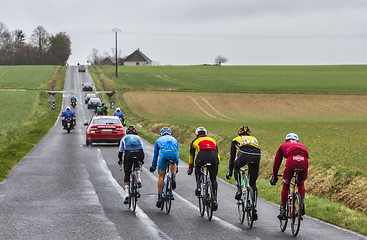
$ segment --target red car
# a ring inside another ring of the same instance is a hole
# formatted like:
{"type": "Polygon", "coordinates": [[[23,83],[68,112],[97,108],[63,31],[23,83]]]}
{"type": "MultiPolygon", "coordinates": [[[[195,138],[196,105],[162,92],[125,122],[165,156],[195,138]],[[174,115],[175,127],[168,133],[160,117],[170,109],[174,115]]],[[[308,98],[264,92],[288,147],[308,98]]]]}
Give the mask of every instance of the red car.
{"type": "Polygon", "coordinates": [[[84,123],[85,126],[87,126],[86,131],[86,145],[88,146],[94,143],[100,143],[104,142],[111,143],[119,143],[121,139],[125,134],[125,130],[118,117],[116,116],[93,116],[89,123],[84,123]]]}

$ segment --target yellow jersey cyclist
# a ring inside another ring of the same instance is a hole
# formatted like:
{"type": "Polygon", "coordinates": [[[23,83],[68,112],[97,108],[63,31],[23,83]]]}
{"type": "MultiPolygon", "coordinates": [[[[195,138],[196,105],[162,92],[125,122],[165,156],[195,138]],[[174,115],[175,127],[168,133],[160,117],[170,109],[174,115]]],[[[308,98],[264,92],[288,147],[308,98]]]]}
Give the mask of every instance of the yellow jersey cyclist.
{"type": "Polygon", "coordinates": [[[207,136],[207,131],[204,127],[200,127],[196,129],[195,133],[197,137],[194,139],[190,145],[189,167],[186,174],[191,175],[193,171],[193,167],[195,155],[196,150],[198,152],[197,156],[195,160],[195,170],[196,184],[197,186],[195,191],[195,195],[198,196],[201,194],[200,179],[201,171],[201,167],[208,162],[212,163],[210,167],[208,167],[210,179],[212,183],[213,191],[213,210],[216,211],[218,207],[217,198],[217,189],[218,187],[216,178],[218,171],[218,166],[220,162],[220,157],[218,153],[218,148],[216,142],[213,138],[207,136]]]}
{"type": "Polygon", "coordinates": [[[261,151],[259,146],[258,141],[254,136],[251,136],[251,130],[247,125],[241,126],[238,130],[238,135],[240,136],[234,138],[231,145],[231,150],[229,164],[228,172],[226,176],[227,180],[231,178],[233,169],[234,169],[234,174],[237,186],[237,191],[235,195],[235,200],[240,200],[242,195],[241,182],[240,168],[246,165],[248,165],[250,180],[250,185],[253,189],[255,198],[254,203],[255,203],[254,220],[256,221],[258,217],[256,212],[257,194],[257,190],[256,181],[258,177],[259,173],[259,168],[261,155],[261,151]]]}

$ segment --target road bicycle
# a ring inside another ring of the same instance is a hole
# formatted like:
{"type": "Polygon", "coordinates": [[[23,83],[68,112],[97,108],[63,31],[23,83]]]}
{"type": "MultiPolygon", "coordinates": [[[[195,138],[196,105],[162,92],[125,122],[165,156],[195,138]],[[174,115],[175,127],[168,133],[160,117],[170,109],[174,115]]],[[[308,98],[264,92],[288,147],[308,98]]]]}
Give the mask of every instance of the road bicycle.
{"type": "Polygon", "coordinates": [[[210,167],[212,163],[205,163],[201,168],[200,184],[201,188],[201,194],[198,196],[199,200],[199,209],[201,217],[203,217],[203,216],[206,211],[207,219],[210,221],[212,219],[213,211],[213,193],[212,184],[208,175],[209,175],[208,167],[210,167]]]}
{"type": "Polygon", "coordinates": [[[174,164],[174,160],[172,159],[167,159],[167,165],[166,176],[164,181],[163,198],[163,203],[161,207],[162,212],[165,207],[166,210],[166,212],[168,215],[171,209],[172,200],[174,200],[173,194],[172,181],[170,167],[171,164],[174,164]]]}
{"type": "Polygon", "coordinates": [[[255,194],[252,188],[249,183],[248,168],[241,168],[240,170],[241,176],[242,174],[241,179],[242,199],[238,200],[237,200],[239,219],[239,221],[242,225],[246,215],[247,223],[247,227],[252,228],[254,220],[255,204],[255,194]]]}
{"type": "MultiPolygon", "coordinates": [[[[302,218],[303,220],[301,210],[303,207],[301,199],[301,196],[297,190],[296,192],[296,184],[297,178],[302,169],[295,169],[294,172],[293,176],[290,183],[292,186],[292,191],[291,193],[289,189],[286,207],[286,218],[284,219],[280,219],[280,228],[283,233],[287,227],[288,219],[291,221],[291,227],[292,235],[295,237],[298,233],[300,229],[301,222],[302,218]],[[294,179],[294,182],[291,181],[294,179]]],[[[283,175],[279,175],[277,176],[281,176],[283,175]]]]}
{"type": "MultiPolygon", "coordinates": [[[[132,157],[132,165],[130,173],[130,177],[129,196],[129,210],[131,207],[131,210],[135,212],[137,203],[137,199],[140,198],[140,195],[137,181],[136,176],[134,164],[137,159],[139,158],[135,157],[132,157]]],[[[120,165],[120,171],[122,171],[122,165],[120,165]]]]}

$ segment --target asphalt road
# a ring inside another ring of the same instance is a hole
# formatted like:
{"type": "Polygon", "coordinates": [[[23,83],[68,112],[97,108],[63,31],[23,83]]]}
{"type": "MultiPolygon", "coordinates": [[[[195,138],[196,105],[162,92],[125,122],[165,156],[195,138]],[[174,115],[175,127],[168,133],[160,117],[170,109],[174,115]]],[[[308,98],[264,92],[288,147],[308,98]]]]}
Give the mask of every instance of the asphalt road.
{"type": "MultiPolygon", "coordinates": [[[[234,198],[235,187],[220,180],[218,194],[219,209],[215,212],[212,221],[200,217],[197,205],[198,201],[194,194],[194,176],[186,175],[187,163],[180,162],[177,178],[177,187],[171,213],[167,215],[155,207],[157,173],[152,174],[148,170],[152,160],[153,146],[145,141],[146,160],[143,167],[141,195],[136,212],[132,212],[123,202],[125,193],[122,187],[123,175],[117,163],[117,145],[100,144],[87,147],[85,143],[85,127],[83,123],[89,121],[93,113],[92,110],[88,110],[83,100],[86,92],[81,92],[81,84],[91,80],[88,72],[79,74],[75,65],[67,69],[64,93],[64,106],[68,103],[72,93],[78,98],[78,105],[75,110],[77,117],[77,126],[69,135],[61,126],[60,118],[52,129],[14,169],[10,175],[0,184],[0,239],[293,239],[289,226],[285,232],[281,232],[277,218],[278,206],[260,199],[258,203],[259,220],[255,222],[251,230],[237,221],[237,206],[234,198]]],[[[297,239],[367,239],[367,237],[340,228],[309,217],[305,216],[297,239]]]]}

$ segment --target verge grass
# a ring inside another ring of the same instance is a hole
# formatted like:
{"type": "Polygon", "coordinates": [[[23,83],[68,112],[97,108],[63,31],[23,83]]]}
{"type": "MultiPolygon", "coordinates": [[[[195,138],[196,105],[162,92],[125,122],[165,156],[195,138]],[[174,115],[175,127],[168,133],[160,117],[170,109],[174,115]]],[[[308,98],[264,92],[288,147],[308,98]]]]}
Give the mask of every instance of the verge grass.
{"type": "MultiPolygon", "coordinates": [[[[0,89],[1,97],[5,96],[12,100],[6,107],[10,107],[13,114],[4,114],[0,116],[0,144],[0,182],[4,179],[15,165],[37,144],[53,125],[59,114],[61,105],[58,103],[56,110],[51,110],[48,93],[42,90],[35,90],[9,91],[9,89],[0,89]]],[[[39,89],[42,85],[46,88],[52,90],[62,90],[65,77],[66,67],[59,67],[53,66],[53,73],[45,75],[41,74],[37,80],[34,80],[34,87],[39,89]]],[[[27,86],[27,83],[22,85],[20,81],[27,81],[26,78],[18,79],[13,76],[11,78],[16,80],[18,87],[27,86]]],[[[62,102],[62,94],[55,94],[56,103],[62,102]]],[[[12,67],[6,67],[7,71],[6,74],[10,74],[13,72],[12,67]]],[[[2,77],[0,67],[0,83],[2,77]]],[[[38,66],[37,69],[42,69],[42,66],[38,66]]],[[[50,69],[46,65],[45,69],[50,69]]],[[[16,87],[13,85],[12,88],[16,87]]]]}
{"type": "MultiPolygon", "coordinates": [[[[365,170],[367,160],[363,157],[367,154],[365,146],[367,131],[365,127],[367,122],[367,95],[344,95],[298,94],[253,94],[223,93],[227,89],[217,88],[217,93],[184,93],[168,91],[147,91],[146,87],[143,91],[137,91],[133,85],[121,88],[125,90],[131,88],[132,92],[117,93],[112,97],[115,102],[115,106],[120,106],[126,114],[129,124],[140,124],[139,132],[153,143],[157,137],[158,130],[164,125],[172,127],[174,135],[180,140],[180,159],[188,160],[188,145],[194,137],[193,133],[196,127],[203,125],[208,129],[210,135],[216,138],[219,146],[222,162],[219,167],[219,176],[224,178],[228,165],[230,141],[236,136],[236,132],[239,126],[245,123],[251,127],[255,136],[259,139],[262,150],[261,170],[259,182],[259,196],[279,204],[280,198],[280,186],[272,187],[268,184],[274,156],[278,146],[284,141],[284,136],[289,132],[296,132],[301,136],[301,140],[310,150],[310,173],[306,186],[309,193],[306,198],[307,214],[367,235],[367,220],[365,199],[367,194],[363,186],[367,183],[365,170]],[[341,202],[362,212],[355,211],[327,199],[341,202]],[[336,209],[331,212],[326,209],[336,209]]],[[[145,71],[154,71],[144,68],[137,68],[132,70],[127,68],[131,79],[139,79],[145,71]],[[134,71],[138,72],[135,77],[134,71]]],[[[355,79],[351,87],[345,90],[340,88],[338,93],[345,94],[365,80],[355,79]]],[[[145,80],[137,80],[136,85],[143,86],[150,83],[147,77],[145,80]]],[[[122,84],[119,78],[115,83],[118,90],[122,84]]],[[[213,81],[212,86],[219,86],[218,82],[213,81]]],[[[110,73],[102,72],[105,78],[110,73]]],[[[292,92],[291,87],[284,90],[292,92]]],[[[176,67],[170,67],[174,73],[176,67]]],[[[327,90],[328,94],[335,90],[327,90]]],[[[178,72],[183,68],[177,67],[178,72]]],[[[313,90],[319,87],[315,85],[313,90]]],[[[362,94],[357,91],[353,93],[362,94]]]]}

